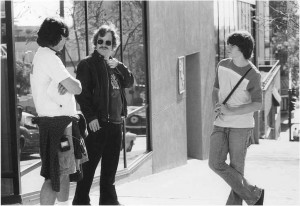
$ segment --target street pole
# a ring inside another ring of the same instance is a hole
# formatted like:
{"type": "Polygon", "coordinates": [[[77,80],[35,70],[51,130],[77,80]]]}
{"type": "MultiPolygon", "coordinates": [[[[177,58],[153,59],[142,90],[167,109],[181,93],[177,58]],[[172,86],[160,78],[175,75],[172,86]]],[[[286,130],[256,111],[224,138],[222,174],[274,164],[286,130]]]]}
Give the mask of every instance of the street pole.
{"type": "Polygon", "coordinates": [[[289,133],[289,141],[292,141],[291,136],[291,110],[292,108],[290,107],[291,95],[292,95],[291,93],[291,89],[289,89],[288,92],[288,119],[289,133]]]}
{"type": "Polygon", "coordinates": [[[289,141],[292,141],[291,134],[292,130],[291,132],[291,113],[292,109],[290,104],[292,97],[292,83],[291,72],[291,68],[289,68],[289,80],[288,95],[288,114],[289,124],[288,122],[289,128],[289,141]]]}

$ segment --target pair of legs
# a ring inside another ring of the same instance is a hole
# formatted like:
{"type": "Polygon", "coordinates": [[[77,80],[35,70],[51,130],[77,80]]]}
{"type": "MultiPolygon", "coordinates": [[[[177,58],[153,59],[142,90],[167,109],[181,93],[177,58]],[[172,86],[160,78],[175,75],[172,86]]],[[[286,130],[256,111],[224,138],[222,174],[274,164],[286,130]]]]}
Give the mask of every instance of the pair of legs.
{"type": "Polygon", "coordinates": [[[247,149],[249,145],[251,136],[253,135],[253,128],[226,128],[215,126],[210,138],[209,166],[210,168],[226,181],[231,188],[232,189],[229,195],[226,205],[242,205],[243,200],[249,205],[255,204],[261,196],[262,190],[252,185],[245,179],[244,174],[245,160],[247,149]],[[228,153],[230,157],[230,166],[226,162],[227,157],[228,153]]]}
{"type": "Polygon", "coordinates": [[[100,193],[99,204],[103,204],[112,205],[119,204],[115,188],[115,177],[118,165],[121,146],[122,132],[121,128],[121,124],[105,123],[100,123],[101,129],[96,132],[89,131],[89,134],[85,141],[89,159],[89,161],[82,164],[83,178],[81,181],[77,182],[77,185],[73,201],[73,205],[90,205],[90,199],[89,194],[95,173],[95,171],[101,158],[101,166],[100,189],[100,193]]]}
{"type": "Polygon", "coordinates": [[[58,154],[59,163],[60,169],[60,190],[61,191],[57,192],[52,189],[52,184],[50,179],[46,179],[42,186],[40,194],[40,204],[43,205],[54,205],[56,199],[60,202],[65,202],[67,203],[69,196],[70,183],[69,174],[75,172],[75,166],[74,149],[72,137],[72,123],[70,123],[66,128],[64,132],[64,136],[65,134],[68,139],[70,146],[70,150],[63,152],[59,151],[58,154]]]}
{"type": "Polygon", "coordinates": [[[69,190],[70,186],[69,175],[62,175],[60,178],[60,192],[53,191],[52,188],[51,180],[49,179],[45,180],[45,181],[43,184],[40,194],[40,204],[43,205],[54,205],[56,199],[61,202],[65,202],[68,201],[69,195],[69,190]]]}

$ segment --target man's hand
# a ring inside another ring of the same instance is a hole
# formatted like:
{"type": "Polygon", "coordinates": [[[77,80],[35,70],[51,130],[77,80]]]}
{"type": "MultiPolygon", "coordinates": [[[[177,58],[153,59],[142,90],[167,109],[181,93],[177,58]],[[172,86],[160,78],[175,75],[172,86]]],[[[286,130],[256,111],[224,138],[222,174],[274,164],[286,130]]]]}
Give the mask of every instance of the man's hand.
{"type": "Polygon", "coordinates": [[[64,95],[68,90],[60,83],[58,85],[58,92],[60,95],[64,95]]]}
{"type": "Polygon", "coordinates": [[[113,58],[114,59],[107,60],[107,64],[108,64],[110,68],[115,68],[118,64],[119,63],[117,59],[113,58]]]}
{"type": "Polygon", "coordinates": [[[93,130],[91,131],[95,132],[97,131],[101,128],[99,124],[98,119],[94,119],[96,120],[92,120],[89,124],[90,130],[93,130]]]}
{"type": "Polygon", "coordinates": [[[221,104],[220,103],[216,103],[215,106],[214,110],[215,114],[215,119],[217,119],[221,114],[221,104]]]}
{"type": "Polygon", "coordinates": [[[220,110],[220,114],[223,115],[233,115],[233,111],[232,110],[229,106],[225,104],[226,105],[222,104],[221,103],[220,110]]]}
{"type": "Polygon", "coordinates": [[[215,106],[214,113],[215,111],[215,119],[219,118],[218,117],[222,118],[223,115],[233,115],[233,112],[231,108],[226,105],[219,103],[218,102],[215,106]]]}

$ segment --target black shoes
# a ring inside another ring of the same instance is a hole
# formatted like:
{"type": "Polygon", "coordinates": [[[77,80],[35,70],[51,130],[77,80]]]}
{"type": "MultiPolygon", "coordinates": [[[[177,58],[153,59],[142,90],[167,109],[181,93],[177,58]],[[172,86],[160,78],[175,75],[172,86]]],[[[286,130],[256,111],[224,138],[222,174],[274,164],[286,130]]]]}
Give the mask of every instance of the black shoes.
{"type": "Polygon", "coordinates": [[[101,205],[117,205],[122,206],[124,205],[120,203],[120,202],[116,200],[114,201],[110,201],[102,202],[102,201],[98,204],[101,205]]]}
{"type": "Polygon", "coordinates": [[[256,203],[253,205],[263,205],[264,197],[264,189],[262,189],[262,192],[260,197],[256,203]]]}

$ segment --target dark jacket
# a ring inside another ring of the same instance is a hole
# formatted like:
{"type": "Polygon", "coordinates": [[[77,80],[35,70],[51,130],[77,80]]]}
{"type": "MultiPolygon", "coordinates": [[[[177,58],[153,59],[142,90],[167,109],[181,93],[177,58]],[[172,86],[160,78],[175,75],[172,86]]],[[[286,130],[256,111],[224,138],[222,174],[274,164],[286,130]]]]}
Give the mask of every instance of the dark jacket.
{"type": "MultiPolygon", "coordinates": [[[[80,61],[77,68],[77,74],[76,78],[80,81],[82,86],[82,90],[81,94],[75,96],[76,99],[80,106],[82,112],[86,119],[88,123],[95,119],[99,118],[100,110],[106,120],[108,118],[109,104],[109,87],[110,81],[109,76],[108,69],[110,69],[103,57],[95,50],[91,55],[80,61]]],[[[112,70],[120,82],[121,90],[121,96],[123,105],[122,112],[121,116],[127,116],[127,103],[124,88],[128,88],[132,86],[134,82],[134,79],[132,74],[123,63],[119,62],[118,66],[112,70]]]]}

